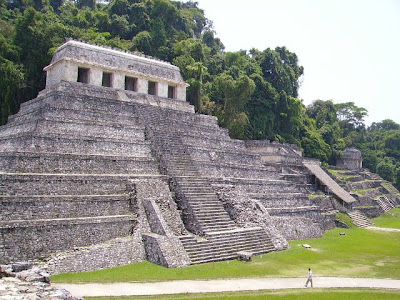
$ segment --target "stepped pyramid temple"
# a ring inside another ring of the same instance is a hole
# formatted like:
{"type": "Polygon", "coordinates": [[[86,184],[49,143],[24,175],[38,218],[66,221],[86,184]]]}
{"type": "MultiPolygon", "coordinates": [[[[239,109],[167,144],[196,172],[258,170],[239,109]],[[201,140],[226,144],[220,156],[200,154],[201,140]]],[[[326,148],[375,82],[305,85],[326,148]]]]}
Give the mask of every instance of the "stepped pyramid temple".
{"type": "Polygon", "coordinates": [[[175,267],[236,258],[241,255],[256,255],[288,248],[287,240],[318,237],[335,225],[335,214],[338,210],[353,213],[358,221],[377,215],[399,203],[398,190],[367,170],[347,170],[335,166],[328,175],[318,161],[303,158],[297,146],[265,141],[245,141],[230,139],[227,130],[219,127],[215,117],[195,113],[193,106],[185,101],[187,84],[183,80],[178,68],[168,63],[128,53],[75,41],[69,41],[58,48],[49,66],[45,68],[47,75],[46,88],[34,99],[22,104],[19,112],[9,118],[8,123],[0,128],[0,198],[1,204],[0,227],[0,263],[28,260],[45,260],[50,273],[94,270],[146,260],[169,267],[175,267]],[[358,195],[350,191],[365,188],[372,194],[358,195]]]}

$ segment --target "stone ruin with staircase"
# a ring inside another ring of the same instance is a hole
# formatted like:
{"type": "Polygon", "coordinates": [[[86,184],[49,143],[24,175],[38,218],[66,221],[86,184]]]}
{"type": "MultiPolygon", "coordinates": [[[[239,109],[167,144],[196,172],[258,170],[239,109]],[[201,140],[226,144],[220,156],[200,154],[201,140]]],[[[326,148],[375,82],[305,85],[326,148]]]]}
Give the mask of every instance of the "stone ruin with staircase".
{"type": "MultiPolygon", "coordinates": [[[[8,123],[0,128],[0,194],[1,204],[0,227],[0,263],[19,261],[45,261],[50,274],[100,269],[146,260],[168,267],[175,267],[237,258],[239,251],[256,255],[289,248],[287,240],[318,237],[335,225],[335,211],[351,209],[355,203],[371,201],[348,193],[348,186],[340,185],[319,166],[319,162],[303,158],[297,146],[265,141],[244,141],[231,139],[227,130],[219,127],[216,117],[195,113],[193,106],[185,101],[187,84],[183,80],[178,68],[168,63],[115,50],[69,40],[57,50],[50,65],[45,68],[47,75],[46,88],[34,99],[22,104],[19,112],[9,118],[8,123]]],[[[379,192],[393,205],[399,205],[398,192],[386,183],[379,192]]],[[[379,180],[365,170],[363,188],[379,180]]],[[[357,185],[358,174],[349,184],[357,185]]],[[[378,198],[373,205],[381,206],[378,198]]]]}

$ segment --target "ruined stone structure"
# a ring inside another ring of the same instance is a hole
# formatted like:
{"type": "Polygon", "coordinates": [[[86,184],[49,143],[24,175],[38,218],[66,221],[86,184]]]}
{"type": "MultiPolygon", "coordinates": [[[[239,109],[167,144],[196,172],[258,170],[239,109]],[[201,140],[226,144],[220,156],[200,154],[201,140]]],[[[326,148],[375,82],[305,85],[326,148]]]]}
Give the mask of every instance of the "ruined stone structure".
{"type": "Polygon", "coordinates": [[[362,155],[361,151],[355,148],[346,148],[342,156],[337,162],[337,166],[343,168],[351,170],[358,171],[362,168],[362,155]]]}
{"type": "Polygon", "coordinates": [[[51,273],[92,270],[146,260],[170,267],[236,258],[239,251],[257,254],[288,248],[287,239],[320,237],[325,229],[334,227],[333,207],[329,197],[316,201],[307,196],[315,192],[315,185],[309,184],[310,174],[304,166],[300,151],[297,147],[261,141],[243,141],[231,139],[226,129],[220,128],[215,117],[195,113],[193,107],[184,100],[187,84],[183,81],[178,68],[167,63],[127,53],[74,41],[69,41],[58,49],[47,71],[47,86],[38,97],[21,105],[20,111],[9,119],[8,123],[0,128],[1,207],[0,226],[0,263],[40,258],[46,260],[51,273]]]}

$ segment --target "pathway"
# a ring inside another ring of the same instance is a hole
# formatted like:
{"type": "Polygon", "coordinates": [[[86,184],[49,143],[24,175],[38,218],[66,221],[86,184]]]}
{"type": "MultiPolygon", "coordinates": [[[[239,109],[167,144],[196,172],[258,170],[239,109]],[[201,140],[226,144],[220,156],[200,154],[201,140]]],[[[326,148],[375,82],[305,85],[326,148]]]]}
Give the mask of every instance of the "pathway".
{"type": "MultiPolygon", "coordinates": [[[[207,280],[198,280],[194,281],[190,280],[144,283],[122,283],[100,284],[54,284],[53,286],[64,288],[71,292],[74,296],[122,296],[145,295],[177,294],[184,293],[234,292],[239,291],[288,289],[304,288],[306,278],[256,278],[252,279],[207,280]]],[[[314,287],[323,288],[379,288],[400,289],[400,280],[386,279],[362,278],[317,277],[314,277],[314,287]]]]}
{"type": "Polygon", "coordinates": [[[381,231],[396,232],[400,232],[400,229],[393,228],[377,227],[373,226],[369,226],[364,228],[367,229],[381,231]]]}

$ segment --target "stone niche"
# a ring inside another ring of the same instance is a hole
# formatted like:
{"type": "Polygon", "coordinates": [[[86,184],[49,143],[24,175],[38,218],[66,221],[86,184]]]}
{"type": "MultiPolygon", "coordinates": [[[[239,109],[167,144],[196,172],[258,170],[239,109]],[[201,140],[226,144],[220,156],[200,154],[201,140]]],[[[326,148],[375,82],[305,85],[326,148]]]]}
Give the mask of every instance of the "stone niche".
{"type": "Polygon", "coordinates": [[[339,167],[351,170],[358,171],[362,168],[362,155],[361,151],[357,149],[352,147],[353,148],[346,148],[341,158],[339,159],[338,160],[336,165],[339,167]]]}
{"type": "Polygon", "coordinates": [[[74,82],[79,82],[90,85],[99,86],[140,93],[154,95],[160,97],[186,101],[186,89],[188,85],[181,76],[179,68],[168,63],[128,53],[71,40],[67,42],[58,48],[52,60],[50,65],[43,69],[47,72],[46,89],[50,89],[63,81],[74,82]]]}

